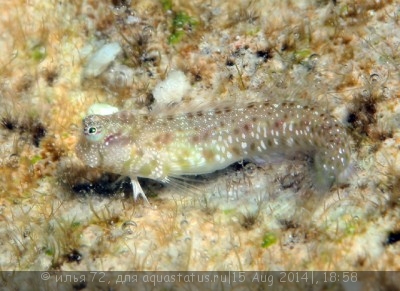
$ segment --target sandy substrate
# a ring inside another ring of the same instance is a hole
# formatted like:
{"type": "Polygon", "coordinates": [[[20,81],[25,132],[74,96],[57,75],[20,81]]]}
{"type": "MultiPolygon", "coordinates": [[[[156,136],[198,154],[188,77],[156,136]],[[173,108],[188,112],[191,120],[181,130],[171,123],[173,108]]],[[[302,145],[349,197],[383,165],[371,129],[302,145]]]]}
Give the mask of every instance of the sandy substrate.
{"type": "Polygon", "coordinates": [[[400,98],[400,6],[393,1],[161,1],[37,1],[0,3],[1,56],[0,103],[0,269],[5,270],[387,270],[400,270],[400,157],[399,152],[400,98]],[[151,107],[166,108],[172,102],[186,106],[208,102],[211,107],[217,103],[265,99],[298,101],[315,106],[337,117],[349,131],[354,169],[345,184],[333,187],[328,193],[316,193],[310,184],[307,165],[303,162],[285,160],[261,167],[246,163],[234,165],[216,173],[163,185],[147,180],[140,180],[152,206],[133,201],[129,181],[85,166],[75,155],[75,145],[81,131],[81,122],[91,104],[104,103],[118,108],[145,112],[151,107]],[[96,53],[110,43],[117,43],[120,48],[93,59],[96,53]]]}

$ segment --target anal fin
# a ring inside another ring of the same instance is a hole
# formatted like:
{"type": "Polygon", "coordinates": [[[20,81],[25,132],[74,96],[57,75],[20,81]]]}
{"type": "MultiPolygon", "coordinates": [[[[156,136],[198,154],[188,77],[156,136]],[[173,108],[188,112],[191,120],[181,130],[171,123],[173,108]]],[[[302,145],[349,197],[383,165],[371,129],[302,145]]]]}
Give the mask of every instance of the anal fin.
{"type": "Polygon", "coordinates": [[[141,196],[145,202],[146,204],[150,205],[150,204],[137,178],[135,177],[130,177],[133,191],[133,197],[136,202],[139,196],[141,196]]]}

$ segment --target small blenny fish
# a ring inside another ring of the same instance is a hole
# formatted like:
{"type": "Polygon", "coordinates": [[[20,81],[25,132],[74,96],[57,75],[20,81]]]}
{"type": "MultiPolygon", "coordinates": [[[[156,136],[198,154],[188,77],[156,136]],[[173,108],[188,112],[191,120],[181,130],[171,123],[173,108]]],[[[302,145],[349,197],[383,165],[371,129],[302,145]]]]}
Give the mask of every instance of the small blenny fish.
{"type": "Polygon", "coordinates": [[[314,186],[327,190],[346,172],[350,164],[350,154],[349,137],[344,127],[332,116],[312,106],[299,104],[295,102],[274,102],[264,101],[248,103],[242,106],[224,105],[210,109],[203,109],[191,112],[173,114],[154,112],[139,114],[134,111],[121,111],[108,115],[90,115],[83,119],[83,132],[76,148],[77,155],[88,166],[130,177],[132,181],[134,200],[141,196],[147,203],[148,201],[136,177],[143,177],[168,182],[168,178],[183,175],[194,175],[214,172],[240,160],[250,160],[259,164],[267,163],[280,158],[295,158],[301,155],[308,158],[314,186]]]}

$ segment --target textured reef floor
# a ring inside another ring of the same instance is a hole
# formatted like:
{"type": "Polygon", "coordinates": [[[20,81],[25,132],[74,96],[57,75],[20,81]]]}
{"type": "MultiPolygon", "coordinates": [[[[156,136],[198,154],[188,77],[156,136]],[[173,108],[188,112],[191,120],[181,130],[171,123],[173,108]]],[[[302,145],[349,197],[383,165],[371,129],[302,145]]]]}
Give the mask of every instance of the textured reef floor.
{"type": "Polygon", "coordinates": [[[37,1],[1,3],[0,32],[1,61],[0,96],[0,269],[5,270],[400,270],[400,102],[400,6],[393,1],[273,1],[170,1],[37,1]],[[339,119],[349,132],[354,168],[346,182],[322,193],[313,190],[305,162],[285,160],[260,167],[248,162],[238,163],[216,173],[182,179],[166,185],[144,179],[140,180],[152,206],[133,201],[129,179],[85,167],[75,154],[75,146],[81,131],[81,121],[93,104],[109,104],[113,108],[135,110],[139,112],[165,108],[178,113],[189,105],[266,100],[291,100],[315,106],[339,119]]]}

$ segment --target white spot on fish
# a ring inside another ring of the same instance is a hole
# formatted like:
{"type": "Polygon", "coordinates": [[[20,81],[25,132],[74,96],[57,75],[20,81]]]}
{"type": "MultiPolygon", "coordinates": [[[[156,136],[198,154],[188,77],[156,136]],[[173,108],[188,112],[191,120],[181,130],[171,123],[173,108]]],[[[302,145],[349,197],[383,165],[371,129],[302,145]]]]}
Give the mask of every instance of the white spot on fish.
{"type": "Polygon", "coordinates": [[[261,140],[261,146],[265,151],[267,148],[263,140],[261,140]]]}

